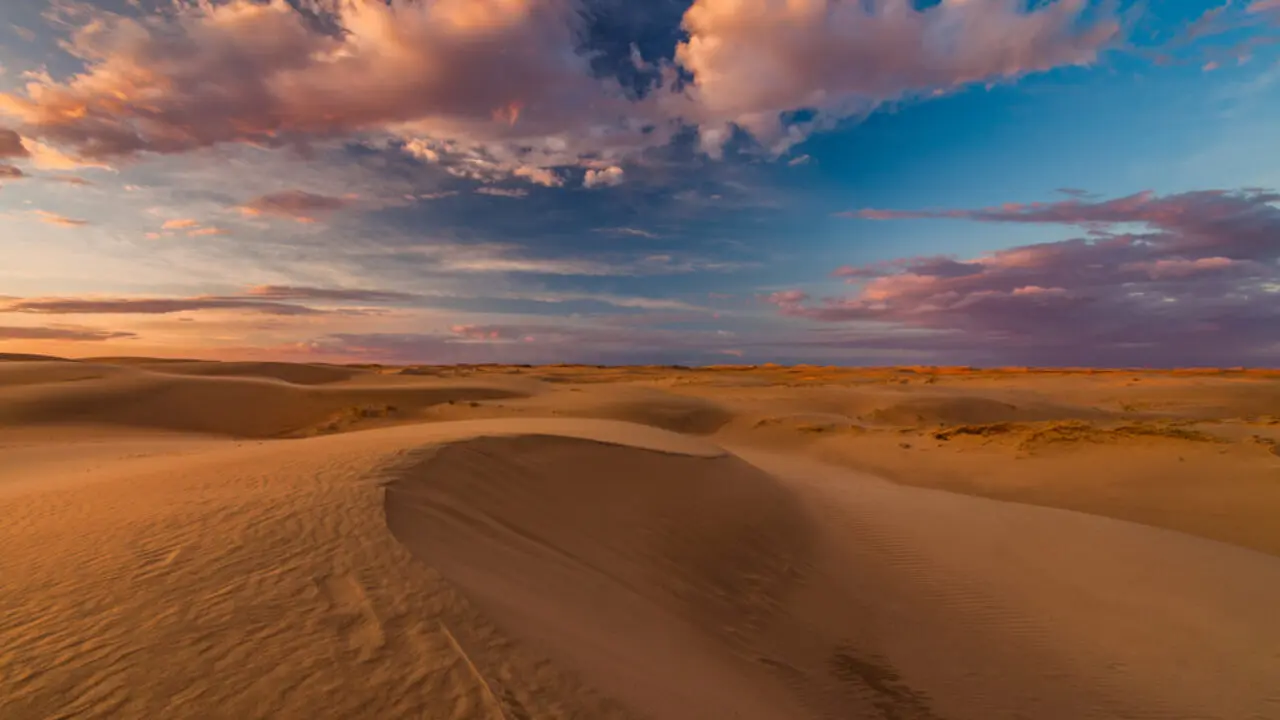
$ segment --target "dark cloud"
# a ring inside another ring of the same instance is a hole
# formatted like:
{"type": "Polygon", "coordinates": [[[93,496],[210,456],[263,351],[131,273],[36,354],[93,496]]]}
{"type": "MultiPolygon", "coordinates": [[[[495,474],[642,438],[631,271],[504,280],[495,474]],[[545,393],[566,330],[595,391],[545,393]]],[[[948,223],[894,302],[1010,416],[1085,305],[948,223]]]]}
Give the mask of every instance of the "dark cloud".
{"type": "Polygon", "coordinates": [[[0,312],[13,312],[43,314],[167,314],[191,311],[226,309],[245,310],[271,315],[291,316],[320,314],[325,311],[298,305],[236,297],[195,297],[191,298],[105,298],[97,299],[75,298],[40,298],[19,300],[0,306],[0,312]]]}
{"type": "Polygon", "coordinates": [[[328,314],[361,314],[363,310],[343,308],[350,305],[419,303],[429,298],[418,294],[368,289],[263,285],[248,287],[243,293],[232,295],[208,295],[189,297],[88,297],[0,298],[0,311],[41,314],[153,314],[160,315],[203,310],[240,310],[278,316],[294,316],[328,314]],[[323,309],[300,304],[304,302],[321,304],[323,309]]]}
{"type": "Polygon", "coordinates": [[[857,215],[869,218],[957,218],[988,222],[1077,225],[1090,229],[1087,237],[1009,248],[969,261],[935,257],[906,259],[869,266],[841,268],[835,273],[862,287],[855,295],[814,301],[801,292],[783,292],[764,298],[790,316],[828,322],[872,321],[915,330],[956,333],[949,341],[1002,356],[1015,363],[1100,365],[1115,364],[1174,365],[1187,363],[1229,365],[1280,360],[1280,224],[1280,196],[1268,190],[1191,192],[1161,197],[1148,193],[1097,202],[1075,200],[972,210],[902,211],[863,211],[857,215]]]}
{"type": "Polygon", "coordinates": [[[245,292],[249,296],[274,300],[333,301],[346,301],[376,303],[393,303],[419,300],[422,296],[410,293],[363,289],[347,289],[265,285],[252,287],[245,292]]]}
{"type": "Polygon", "coordinates": [[[18,179],[26,177],[26,175],[19,167],[3,163],[0,163],[0,180],[13,179],[18,179]]]}
{"type": "Polygon", "coordinates": [[[12,130],[0,128],[0,159],[11,158],[24,158],[29,156],[29,151],[24,145],[21,138],[18,133],[12,130]]]}
{"type": "Polygon", "coordinates": [[[0,341],[9,340],[51,340],[92,342],[133,338],[137,337],[135,333],[128,332],[56,327],[28,327],[0,326],[0,341]]]}

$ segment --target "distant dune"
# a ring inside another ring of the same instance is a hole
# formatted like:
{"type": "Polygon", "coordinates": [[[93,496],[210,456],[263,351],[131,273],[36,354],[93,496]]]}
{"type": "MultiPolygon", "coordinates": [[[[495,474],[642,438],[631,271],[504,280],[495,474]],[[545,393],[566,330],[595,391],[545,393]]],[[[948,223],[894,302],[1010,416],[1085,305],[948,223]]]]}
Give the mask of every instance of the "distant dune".
{"type": "Polygon", "coordinates": [[[893,718],[897,719],[1280,718],[1280,481],[1280,374],[1263,371],[1065,371],[1032,369],[728,367],[710,369],[492,366],[395,368],[103,358],[81,361],[5,356],[0,371],[0,717],[217,718],[407,717],[508,720],[555,718],[893,718]]]}

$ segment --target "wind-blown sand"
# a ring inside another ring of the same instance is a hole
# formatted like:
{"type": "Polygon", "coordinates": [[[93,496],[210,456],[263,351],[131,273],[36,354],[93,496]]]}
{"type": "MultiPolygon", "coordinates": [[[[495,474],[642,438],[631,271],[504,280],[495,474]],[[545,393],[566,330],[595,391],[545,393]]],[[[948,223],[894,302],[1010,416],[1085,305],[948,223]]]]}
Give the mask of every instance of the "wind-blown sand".
{"type": "Polygon", "coordinates": [[[89,362],[20,359],[0,366],[0,718],[77,717],[739,718],[1064,718],[1280,718],[1280,456],[1275,455],[1280,380],[1264,373],[1061,373],[798,369],[358,368],[105,359],[89,362]]]}

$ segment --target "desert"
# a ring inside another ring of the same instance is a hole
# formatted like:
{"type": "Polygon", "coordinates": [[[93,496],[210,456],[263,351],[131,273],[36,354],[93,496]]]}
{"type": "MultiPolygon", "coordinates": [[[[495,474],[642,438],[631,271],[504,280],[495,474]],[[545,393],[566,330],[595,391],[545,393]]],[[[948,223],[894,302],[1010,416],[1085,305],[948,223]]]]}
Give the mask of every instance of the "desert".
{"type": "Polygon", "coordinates": [[[0,720],[1280,720],[1280,39],[1278,0],[0,0],[0,720]]]}
{"type": "Polygon", "coordinates": [[[107,359],[13,358],[0,363],[0,715],[9,718],[81,717],[762,718],[1280,718],[1280,522],[1280,372],[1256,370],[1134,371],[945,368],[481,366],[358,366],[107,359]]]}

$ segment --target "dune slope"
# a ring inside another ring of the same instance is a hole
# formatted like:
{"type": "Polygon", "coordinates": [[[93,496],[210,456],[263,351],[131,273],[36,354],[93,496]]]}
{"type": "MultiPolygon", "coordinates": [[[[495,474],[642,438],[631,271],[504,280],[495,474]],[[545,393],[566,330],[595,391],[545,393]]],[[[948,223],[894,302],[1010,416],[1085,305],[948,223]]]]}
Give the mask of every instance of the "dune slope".
{"type": "Polygon", "coordinates": [[[746,654],[750,639],[776,618],[792,586],[801,580],[809,529],[794,499],[770,477],[733,457],[695,458],[565,438],[530,436],[473,440],[440,449],[387,488],[387,519],[392,532],[427,564],[439,570],[499,623],[517,629],[599,686],[648,716],[670,718],[736,717],[765,719],[798,716],[799,706],[777,688],[769,692],[763,667],[746,654]]]}
{"type": "Polygon", "coordinates": [[[1087,515],[904,487],[796,458],[745,452],[759,468],[734,457],[688,458],[555,437],[477,439],[436,450],[398,474],[386,493],[388,527],[415,555],[458,587],[496,623],[644,716],[667,718],[1099,718],[1266,717],[1280,706],[1273,678],[1280,675],[1280,622],[1271,611],[1280,594],[1280,561],[1264,555],[1171,532],[1087,515]]]}

